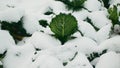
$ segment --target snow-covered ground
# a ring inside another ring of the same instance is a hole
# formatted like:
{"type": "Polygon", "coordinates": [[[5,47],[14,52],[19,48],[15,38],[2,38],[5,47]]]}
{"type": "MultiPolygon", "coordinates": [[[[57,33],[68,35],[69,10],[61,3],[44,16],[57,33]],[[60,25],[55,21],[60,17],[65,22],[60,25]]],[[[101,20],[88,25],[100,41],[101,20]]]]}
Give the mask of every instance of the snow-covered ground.
{"type": "MultiPolygon", "coordinates": [[[[104,6],[102,2],[99,2],[103,0],[86,0],[83,6],[87,9],[82,9],[78,11],[73,12],[72,10],[67,10],[65,4],[59,1],[51,0],[0,0],[0,56],[6,51],[7,51],[4,58],[1,61],[1,56],[0,57],[0,65],[3,65],[3,68],[120,68],[120,34],[119,36],[120,29],[120,25],[115,26],[113,32],[112,29],[113,27],[112,22],[108,17],[109,15],[106,8],[104,6]],[[54,34],[50,29],[48,25],[46,28],[42,27],[39,23],[39,20],[46,20],[50,25],[51,20],[56,16],[54,15],[58,15],[60,13],[66,13],[66,14],[70,13],[77,19],[78,23],[78,30],[82,31],[81,32],[77,32],[72,35],[73,36],[77,38],[70,40],[68,40],[63,46],[60,41],[51,35],[54,34]],[[18,23],[17,22],[23,18],[22,20],[23,22],[23,26],[27,32],[28,33],[32,35],[31,37],[25,37],[20,41],[16,44],[13,38],[9,32],[10,31],[2,30],[1,27],[1,22],[4,21],[11,23],[14,22],[18,23]],[[45,15],[44,13],[51,10],[55,13],[50,15],[45,15]],[[87,18],[91,19],[92,24],[87,22],[86,19],[87,18]],[[93,26],[93,25],[99,29],[100,30],[96,30],[93,26]],[[99,54],[98,55],[97,57],[95,53],[99,54]]],[[[110,6],[117,5],[115,4],[120,4],[120,0],[110,0],[110,6]]],[[[118,6],[118,12],[120,13],[120,6],[118,6]]],[[[120,15],[119,16],[119,24],[120,22],[120,15]]]]}

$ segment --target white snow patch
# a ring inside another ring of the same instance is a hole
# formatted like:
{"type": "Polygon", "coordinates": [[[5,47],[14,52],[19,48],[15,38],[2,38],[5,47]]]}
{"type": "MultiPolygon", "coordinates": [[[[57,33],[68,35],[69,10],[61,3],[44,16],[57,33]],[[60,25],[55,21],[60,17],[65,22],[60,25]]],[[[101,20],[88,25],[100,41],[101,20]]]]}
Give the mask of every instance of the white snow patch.
{"type": "Polygon", "coordinates": [[[4,51],[5,53],[5,49],[6,50],[10,47],[12,47],[10,46],[15,44],[15,43],[12,37],[9,33],[9,32],[4,30],[0,30],[0,53],[1,55],[4,51]]]}
{"type": "Polygon", "coordinates": [[[84,53],[85,54],[89,54],[96,51],[97,45],[98,44],[91,39],[84,37],[80,38],[77,38],[73,40],[71,40],[64,44],[64,46],[66,46],[72,49],[73,50],[84,53]]]}
{"type": "Polygon", "coordinates": [[[111,52],[104,54],[100,57],[99,61],[96,66],[95,68],[120,68],[120,63],[119,65],[120,61],[120,56],[114,52],[111,52]]]}
{"type": "Polygon", "coordinates": [[[58,40],[51,36],[41,32],[36,32],[31,36],[33,37],[29,37],[31,38],[26,42],[33,44],[36,48],[43,49],[49,48],[61,45],[59,40],[58,40]]]}
{"type": "Polygon", "coordinates": [[[116,5],[120,3],[120,0],[110,0],[109,4],[110,3],[112,5],[116,5]]]}
{"type": "Polygon", "coordinates": [[[20,20],[24,15],[24,10],[19,8],[10,8],[6,10],[0,12],[0,20],[2,21],[6,21],[10,23],[12,22],[16,22],[20,21],[20,20]]]}
{"type": "Polygon", "coordinates": [[[70,62],[68,62],[68,64],[64,67],[67,68],[93,68],[91,64],[89,62],[87,58],[84,54],[78,53],[74,59],[70,62]]]}
{"type": "Polygon", "coordinates": [[[99,44],[104,41],[110,37],[111,27],[113,25],[109,24],[105,26],[104,26],[98,31],[96,35],[97,35],[96,38],[97,36],[97,41],[99,44]]]}
{"type": "Polygon", "coordinates": [[[30,67],[31,68],[64,68],[62,64],[62,62],[58,61],[60,60],[56,58],[56,57],[48,55],[40,55],[32,64],[30,67]]]}
{"type": "Polygon", "coordinates": [[[120,33],[120,25],[116,24],[114,26],[114,32],[118,34],[120,33]]]}
{"type": "Polygon", "coordinates": [[[95,66],[96,66],[97,62],[98,64],[99,58],[95,58],[95,59],[91,61],[91,64],[95,66]]]}
{"type": "Polygon", "coordinates": [[[100,51],[102,51],[106,49],[109,51],[115,51],[119,53],[120,53],[120,44],[119,39],[120,41],[120,36],[116,36],[112,38],[111,38],[107,40],[106,40],[100,44],[98,48],[99,48],[100,51]]]}
{"type": "Polygon", "coordinates": [[[0,65],[2,65],[2,62],[0,60],[0,65]]]}
{"type": "Polygon", "coordinates": [[[86,8],[90,11],[98,11],[102,9],[101,3],[97,0],[87,0],[84,5],[85,7],[86,8]]]}
{"type": "Polygon", "coordinates": [[[81,19],[82,20],[86,19],[89,13],[87,10],[82,9],[81,11],[73,12],[72,15],[75,16],[79,23],[81,19]]]}
{"type": "Polygon", "coordinates": [[[26,14],[23,19],[23,23],[25,23],[23,25],[27,32],[28,33],[32,34],[37,31],[41,31],[39,30],[43,27],[42,26],[41,27],[36,16],[32,15],[28,14],[30,15],[26,14]]]}
{"type": "Polygon", "coordinates": [[[87,22],[82,21],[78,23],[78,28],[82,33],[85,37],[88,37],[94,40],[96,40],[96,31],[93,27],[92,25],[87,22]]]}
{"type": "Polygon", "coordinates": [[[89,16],[88,16],[96,27],[101,28],[106,25],[111,24],[111,21],[107,18],[106,14],[107,15],[105,11],[96,11],[91,13],[90,12],[89,16]]]}
{"type": "Polygon", "coordinates": [[[51,1],[50,7],[54,10],[52,11],[56,14],[69,12],[69,10],[68,12],[65,6],[62,2],[57,1],[53,1],[52,3],[51,1]]]}
{"type": "Polygon", "coordinates": [[[14,45],[10,47],[7,51],[7,53],[4,59],[3,60],[3,64],[4,68],[29,68],[27,67],[31,65],[30,64],[32,61],[32,57],[35,51],[34,47],[32,46],[34,45],[29,44],[25,44],[21,46],[18,46],[14,45]]]}
{"type": "Polygon", "coordinates": [[[75,33],[71,36],[79,38],[82,37],[80,32],[77,32],[75,33]]]}

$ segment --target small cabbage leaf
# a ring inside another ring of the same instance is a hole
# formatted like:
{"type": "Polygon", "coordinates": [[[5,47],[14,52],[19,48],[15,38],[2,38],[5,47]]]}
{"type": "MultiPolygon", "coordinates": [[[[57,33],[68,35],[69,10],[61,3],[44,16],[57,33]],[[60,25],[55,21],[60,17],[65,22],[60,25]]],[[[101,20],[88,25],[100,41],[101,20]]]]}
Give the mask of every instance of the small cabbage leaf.
{"type": "Polygon", "coordinates": [[[77,26],[77,21],[75,17],[70,14],[65,14],[61,13],[54,18],[52,20],[50,24],[51,31],[56,34],[54,35],[60,40],[62,44],[64,44],[70,36],[74,33],[76,32],[74,31],[76,31],[78,27],[77,26]]]}
{"type": "Polygon", "coordinates": [[[118,24],[119,24],[119,15],[118,11],[117,6],[114,5],[113,7],[108,9],[109,17],[109,18],[112,22],[113,25],[118,24]]]}

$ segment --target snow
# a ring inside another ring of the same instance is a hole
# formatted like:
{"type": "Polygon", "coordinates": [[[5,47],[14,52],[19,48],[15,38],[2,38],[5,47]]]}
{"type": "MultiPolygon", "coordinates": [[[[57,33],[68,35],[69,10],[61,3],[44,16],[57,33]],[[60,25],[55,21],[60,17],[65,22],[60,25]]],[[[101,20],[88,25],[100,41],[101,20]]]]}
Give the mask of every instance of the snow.
{"type": "Polygon", "coordinates": [[[110,0],[110,4],[112,5],[116,5],[120,3],[120,0],[110,0]]]}
{"type": "Polygon", "coordinates": [[[77,56],[71,61],[67,63],[69,64],[64,67],[66,68],[93,68],[91,64],[89,62],[87,58],[84,54],[78,53],[77,56]]]}
{"type": "Polygon", "coordinates": [[[49,27],[48,25],[44,30],[43,28],[44,33],[47,34],[52,34],[50,35],[54,34],[49,27]]]}
{"type": "Polygon", "coordinates": [[[67,12],[67,9],[66,9],[64,4],[61,2],[57,1],[53,1],[53,3],[52,1],[50,7],[52,8],[54,13],[57,14],[61,13],[62,11],[62,13],[67,12]],[[59,7],[59,8],[58,9],[58,7],[59,7]]]}
{"type": "MultiPolygon", "coordinates": [[[[11,35],[10,35],[8,31],[2,30],[0,27],[0,54],[2,54],[7,50],[6,56],[0,61],[0,65],[3,65],[4,68],[93,68],[94,65],[95,67],[96,68],[120,68],[120,41],[119,43],[120,37],[119,35],[120,31],[120,25],[116,24],[114,27],[114,30],[110,29],[113,27],[112,22],[112,21],[108,19],[108,15],[107,8],[105,8],[99,0],[89,0],[85,1],[84,6],[80,11],[72,11],[67,10],[65,4],[59,1],[51,0],[0,0],[0,21],[6,21],[10,23],[14,22],[16,23],[22,19],[23,23],[23,26],[27,32],[28,33],[32,35],[31,37],[25,37],[20,41],[16,44],[11,35]],[[60,14],[58,13],[63,13],[67,14],[70,13],[77,19],[78,23],[78,28],[81,32],[81,33],[78,31],[73,34],[72,37],[77,37],[74,39],[69,40],[63,45],[62,46],[59,40],[52,36],[50,36],[54,34],[50,29],[48,25],[46,28],[42,27],[39,23],[40,20],[46,20],[49,25],[51,21],[56,15],[60,14]],[[86,18],[92,19],[91,20],[93,25],[94,25],[99,28],[98,32],[91,24],[86,21],[85,22],[86,18]],[[98,53],[100,57],[96,57],[92,56],[93,60],[91,61],[86,58],[89,57],[94,53],[98,53]],[[49,15],[45,15],[44,13],[50,10],[51,8],[54,14],[49,15]],[[107,52],[103,54],[100,54],[105,50],[107,50],[107,52]],[[113,33],[110,32],[112,31],[113,33]]],[[[119,3],[120,3],[120,0],[110,0],[110,7],[119,3]]],[[[120,10],[120,6],[118,6],[118,13],[120,10]]],[[[120,16],[119,19],[120,21],[120,16]]],[[[1,28],[1,23],[0,26],[1,28]]]]}
{"type": "Polygon", "coordinates": [[[119,65],[120,61],[120,57],[117,53],[113,52],[109,52],[105,54],[104,54],[100,57],[99,61],[96,66],[95,68],[120,68],[120,63],[119,65]]]}
{"type": "Polygon", "coordinates": [[[96,35],[96,31],[92,26],[92,25],[87,22],[82,21],[78,23],[78,28],[82,33],[85,37],[88,37],[94,40],[97,40],[95,39],[96,35]]]}
{"type": "Polygon", "coordinates": [[[27,33],[32,34],[36,31],[40,31],[41,28],[42,30],[42,28],[39,23],[37,19],[34,15],[32,15],[28,14],[30,15],[25,15],[23,19],[24,25],[23,25],[27,32],[27,33]]]}
{"type": "Polygon", "coordinates": [[[40,55],[32,64],[30,67],[31,68],[64,68],[62,64],[62,62],[61,62],[56,58],[52,56],[48,55],[40,55]]]}
{"type": "Polygon", "coordinates": [[[16,44],[17,45],[19,46],[20,44],[20,46],[26,44],[26,43],[29,39],[31,37],[24,37],[23,39],[16,44]]]}
{"type": "Polygon", "coordinates": [[[91,13],[90,12],[89,16],[88,16],[96,27],[101,28],[106,25],[111,24],[111,21],[107,18],[107,14],[106,11],[95,11],[91,13]]]}
{"type": "Polygon", "coordinates": [[[100,30],[96,31],[92,26],[92,25],[87,22],[81,21],[82,22],[78,23],[78,27],[80,28],[78,28],[82,33],[85,37],[88,37],[92,39],[98,43],[99,44],[103,41],[109,38],[109,35],[111,31],[112,24],[104,25],[103,28],[102,26],[100,30]]]}
{"type": "Polygon", "coordinates": [[[2,65],[2,62],[0,60],[0,65],[2,65]]]}
{"type": "Polygon", "coordinates": [[[57,14],[58,14],[62,11],[66,11],[65,6],[64,4],[58,1],[50,0],[43,0],[45,1],[41,0],[29,0],[31,1],[27,0],[22,0],[18,7],[20,7],[24,8],[26,13],[29,14],[27,13],[32,14],[30,13],[35,14],[45,13],[49,8],[53,9],[53,11],[57,14]],[[43,7],[40,6],[45,6],[43,7]],[[59,7],[59,8],[58,9],[58,7],[59,7]]]}
{"type": "Polygon", "coordinates": [[[75,33],[71,36],[79,38],[82,37],[80,33],[81,32],[77,32],[75,33]]]}
{"type": "Polygon", "coordinates": [[[112,25],[110,24],[107,25],[102,27],[96,34],[97,35],[96,38],[97,36],[97,41],[99,44],[104,41],[108,39],[109,37],[110,39],[110,34],[112,25]]]}
{"type": "Polygon", "coordinates": [[[89,13],[87,10],[83,9],[80,10],[82,11],[73,12],[72,15],[75,16],[79,23],[80,20],[82,20],[86,19],[89,13]]]}
{"type": "Polygon", "coordinates": [[[115,36],[115,37],[108,39],[101,43],[98,48],[99,48],[100,52],[102,49],[102,51],[107,49],[109,51],[114,51],[120,53],[120,44],[119,39],[120,41],[120,36],[115,36]]]}
{"type": "Polygon", "coordinates": [[[81,52],[85,54],[89,54],[96,51],[97,45],[97,43],[90,39],[85,37],[81,37],[83,38],[79,38],[72,40],[71,40],[64,44],[64,46],[67,46],[71,48],[76,51],[81,52]],[[87,43],[86,44],[86,42],[87,42],[87,43]]]}
{"type": "Polygon", "coordinates": [[[102,7],[101,3],[97,0],[87,0],[84,5],[85,7],[86,8],[90,11],[98,11],[102,9],[102,7]]]}
{"type": "Polygon", "coordinates": [[[33,37],[29,37],[31,38],[26,42],[33,44],[36,48],[43,49],[50,48],[61,45],[60,41],[59,41],[53,37],[49,35],[45,34],[41,32],[36,32],[31,36],[33,37]]]}
{"type": "Polygon", "coordinates": [[[3,54],[5,51],[6,50],[12,45],[16,44],[15,43],[13,39],[9,33],[9,32],[4,30],[0,30],[0,39],[1,37],[0,42],[0,54],[3,54]],[[7,38],[6,39],[6,37],[7,37],[7,38]]]}
{"type": "Polygon", "coordinates": [[[116,24],[115,26],[114,24],[114,32],[118,34],[120,33],[120,25],[116,24]]]}
{"type": "Polygon", "coordinates": [[[7,53],[5,57],[2,61],[3,61],[4,68],[28,68],[28,67],[30,63],[31,61],[32,63],[32,57],[35,51],[34,47],[32,46],[34,45],[32,45],[28,43],[21,46],[18,46],[14,45],[10,47],[7,51],[7,53]]]}
{"type": "Polygon", "coordinates": [[[95,59],[91,61],[91,64],[95,66],[96,66],[96,65],[98,62],[100,58],[95,58],[95,59]]]}
{"type": "Polygon", "coordinates": [[[20,7],[21,7],[26,10],[24,11],[28,14],[29,13],[30,15],[30,13],[34,14],[37,13],[38,15],[38,12],[41,13],[45,11],[49,6],[50,4],[50,0],[45,1],[47,0],[44,1],[40,0],[29,0],[31,1],[27,0],[21,0],[21,3],[17,6],[20,7]],[[44,8],[42,7],[40,6],[44,6],[44,8]]]}
{"type": "Polygon", "coordinates": [[[9,9],[2,11],[0,11],[0,21],[6,21],[10,23],[12,22],[16,22],[17,23],[24,15],[24,10],[20,8],[9,8],[9,9]]]}

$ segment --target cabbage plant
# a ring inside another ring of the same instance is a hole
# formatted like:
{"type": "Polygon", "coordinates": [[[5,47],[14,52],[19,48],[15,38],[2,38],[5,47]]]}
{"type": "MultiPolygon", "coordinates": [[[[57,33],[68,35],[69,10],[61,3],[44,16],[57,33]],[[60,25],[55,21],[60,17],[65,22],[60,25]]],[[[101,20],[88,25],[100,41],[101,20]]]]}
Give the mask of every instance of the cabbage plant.
{"type": "Polygon", "coordinates": [[[66,14],[60,13],[59,15],[55,15],[57,16],[53,18],[49,26],[50,26],[51,31],[55,34],[55,37],[59,39],[63,45],[69,38],[70,38],[73,33],[75,33],[78,27],[77,25],[77,21],[75,17],[70,14],[66,14]]]}

